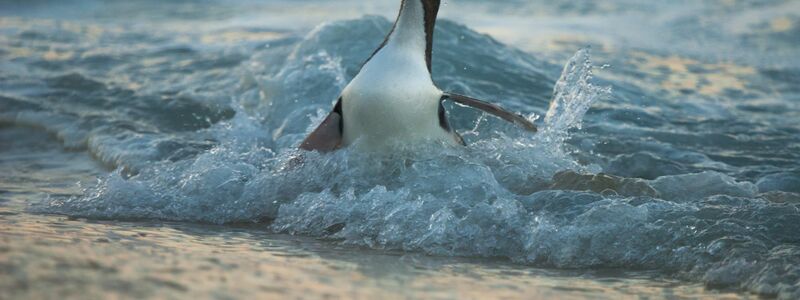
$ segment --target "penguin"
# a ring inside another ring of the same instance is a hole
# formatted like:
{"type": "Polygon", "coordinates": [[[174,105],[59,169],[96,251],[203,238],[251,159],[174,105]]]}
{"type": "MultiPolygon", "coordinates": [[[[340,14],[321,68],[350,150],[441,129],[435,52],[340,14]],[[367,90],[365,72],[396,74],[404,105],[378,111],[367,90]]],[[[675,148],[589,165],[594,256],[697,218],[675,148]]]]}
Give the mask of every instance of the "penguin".
{"type": "Polygon", "coordinates": [[[306,151],[331,152],[356,144],[379,152],[399,143],[406,144],[435,140],[455,145],[466,145],[460,135],[451,128],[443,104],[447,100],[481,110],[515,124],[531,132],[537,132],[537,127],[525,118],[491,103],[466,96],[442,91],[434,83],[431,76],[431,62],[434,28],[440,5],[440,0],[402,0],[399,14],[392,28],[383,42],[364,63],[357,74],[341,93],[332,110],[319,126],[302,142],[299,148],[306,151]]]}

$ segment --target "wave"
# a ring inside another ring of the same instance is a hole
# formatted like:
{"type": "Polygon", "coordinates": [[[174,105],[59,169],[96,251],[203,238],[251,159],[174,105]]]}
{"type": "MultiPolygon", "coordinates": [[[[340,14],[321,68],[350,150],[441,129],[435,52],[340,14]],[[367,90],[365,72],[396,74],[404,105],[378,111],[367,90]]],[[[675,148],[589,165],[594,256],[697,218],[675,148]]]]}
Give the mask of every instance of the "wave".
{"type": "MultiPolygon", "coordinates": [[[[219,79],[230,86],[194,94],[128,95],[123,103],[103,101],[127,91],[78,74],[49,79],[50,88],[63,93],[77,86],[98,96],[97,104],[81,94],[82,111],[32,104],[6,104],[17,108],[2,114],[4,120],[33,123],[57,132],[68,144],[83,145],[102,160],[121,166],[78,197],[65,199],[52,197],[31,207],[33,211],[103,219],[148,219],[216,223],[260,223],[274,231],[328,238],[347,244],[457,256],[501,257],[529,265],[564,268],[616,268],[654,270],[718,287],[739,287],[763,294],[790,298],[800,296],[800,239],[800,199],[793,184],[800,176],[790,171],[751,183],[727,175],[725,164],[711,164],[709,157],[676,151],[657,152],[663,145],[644,142],[624,152],[638,152],[601,165],[581,148],[596,141],[577,133],[590,105],[610,96],[610,89],[596,83],[588,50],[579,51],[558,74],[558,68],[447,20],[439,27],[434,64],[435,80],[442,88],[498,101],[504,106],[532,115],[545,115],[542,133],[532,136],[505,123],[462,108],[450,107],[454,127],[464,132],[470,147],[451,147],[438,144],[409,145],[385,156],[344,150],[328,155],[305,153],[302,165],[290,163],[298,154],[294,148],[320,118],[391,24],[380,16],[323,24],[301,39],[293,37],[277,40],[237,62],[234,71],[219,79]],[[615,170],[642,178],[629,178],[597,173],[615,170]],[[189,110],[193,118],[170,119],[189,110]],[[129,112],[119,117],[109,112],[121,110],[129,112]],[[228,93],[225,102],[212,96],[228,93]]],[[[215,65],[189,63],[196,73],[187,79],[166,78],[167,84],[201,85],[220,76],[215,65]]],[[[204,52],[181,52],[195,60],[209,59],[204,52]]],[[[150,71],[163,72],[180,66],[167,64],[150,71]]],[[[636,131],[616,123],[622,133],[636,131]]],[[[169,51],[152,54],[158,57],[174,55],[169,51]]]]}

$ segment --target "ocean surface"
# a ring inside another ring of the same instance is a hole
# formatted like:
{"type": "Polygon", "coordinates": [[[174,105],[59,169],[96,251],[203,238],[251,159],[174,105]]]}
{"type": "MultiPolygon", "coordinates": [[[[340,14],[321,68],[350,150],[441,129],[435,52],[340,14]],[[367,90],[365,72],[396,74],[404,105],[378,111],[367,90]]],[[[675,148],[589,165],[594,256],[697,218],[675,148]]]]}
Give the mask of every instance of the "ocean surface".
{"type": "Polygon", "coordinates": [[[390,153],[365,153],[347,149],[327,155],[300,152],[295,148],[331,108],[333,101],[389,30],[400,1],[241,0],[153,1],[23,1],[1,0],[0,5],[0,299],[63,298],[398,298],[463,299],[468,298],[681,299],[769,297],[800,299],[800,0],[444,1],[434,42],[433,79],[440,88],[489,100],[533,119],[542,129],[534,135],[472,109],[447,105],[451,125],[467,140],[468,148],[431,143],[405,146],[390,153]]]}

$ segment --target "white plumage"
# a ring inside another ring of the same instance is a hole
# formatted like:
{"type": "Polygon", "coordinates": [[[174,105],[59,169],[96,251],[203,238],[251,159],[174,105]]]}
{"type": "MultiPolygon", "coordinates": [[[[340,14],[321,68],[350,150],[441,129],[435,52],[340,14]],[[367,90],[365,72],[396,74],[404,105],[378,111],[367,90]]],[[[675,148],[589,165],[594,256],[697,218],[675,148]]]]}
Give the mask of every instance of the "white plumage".
{"type": "Polygon", "coordinates": [[[328,152],[356,144],[367,149],[380,151],[397,144],[411,144],[426,141],[442,141],[453,144],[463,144],[463,139],[449,127],[441,101],[446,100],[481,109],[535,133],[537,127],[522,116],[509,112],[494,104],[457,94],[445,93],[435,86],[430,74],[430,60],[434,25],[439,6],[439,0],[404,0],[397,21],[386,41],[361,69],[344,90],[337,104],[325,120],[299,145],[302,150],[328,152]]]}
{"type": "Polygon", "coordinates": [[[420,1],[405,1],[404,8],[392,35],[385,46],[374,55],[363,67],[361,71],[342,92],[342,108],[346,120],[344,124],[344,144],[348,146],[360,138],[359,145],[376,148],[398,142],[411,143],[426,140],[446,140],[456,143],[454,136],[439,125],[438,110],[443,93],[434,85],[426,65],[425,54],[424,10],[420,1]]]}

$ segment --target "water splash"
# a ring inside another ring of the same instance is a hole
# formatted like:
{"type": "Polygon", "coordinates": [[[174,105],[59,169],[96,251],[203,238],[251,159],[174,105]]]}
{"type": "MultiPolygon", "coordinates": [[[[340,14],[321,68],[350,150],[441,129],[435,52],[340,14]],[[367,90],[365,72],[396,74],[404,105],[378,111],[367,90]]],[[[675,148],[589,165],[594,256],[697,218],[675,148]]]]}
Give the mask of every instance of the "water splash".
{"type": "Polygon", "coordinates": [[[568,130],[574,128],[580,129],[584,115],[595,101],[611,95],[612,91],[610,86],[598,86],[592,83],[594,66],[590,57],[591,48],[586,48],[578,51],[565,65],[561,76],[554,86],[553,99],[545,116],[545,125],[543,133],[551,136],[562,141],[567,137],[568,130]]]}
{"type": "MultiPolygon", "coordinates": [[[[561,105],[552,106],[565,116],[549,119],[546,134],[532,136],[496,133],[494,137],[476,141],[468,148],[443,148],[439,145],[417,145],[397,150],[396,154],[378,157],[346,150],[327,156],[307,155],[304,165],[287,171],[284,167],[295,151],[293,147],[313,125],[313,118],[328,105],[325,100],[315,100],[309,105],[306,100],[333,98],[319,95],[333,95],[343,86],[344,78],[358,59],[342,48],[337,37],[352,28],[364,28],[369,36],[388,23],[379,19],[367,18],[359,21],[369,26],[353,26],[347,22],[333,23],[315,29],[289,51],[272,49],[263,55],[288,55],[286,62],[272,73],[262,74],[252,71],[245,72],[240,88],[244,90],[232,106],[237,113],[232,119],[217,124],[205,131],[218,142],[216,146],[192,159],[174,162],[164,161],[143,168],[138,175],[128,179],[123,171],[117,171],[86,191],[86,197],[51,201],[45,210],[75,215],[104,218],[149,218],[220,223],[255,222],[266,219],[286,220],[298,216],[276,213],[282,204],[300,202],[310,197],[304,193],[327,191],[350,192],[354,195],[388,187],[387,192],[412,188],[404,193],[415,196],[427,195],[445,203],[468,197],[472,202],[487,201],[499,195],[529,194],[544,185],[559,170],[584,168],[560,150],[562,139],[554,140],[552,136],[566,137],[568,128],[577,127],[587,108],[600,96],[592,86],[588,51],[582,50],[570,61],[556,89],[556,99],[561,105]]],[[[458,35],[470,34],[465,27],[453,27],[458,35]]],[[[475,49],[486,47],[476,44],[475,49]]]]}

